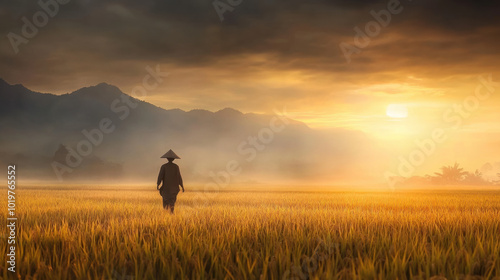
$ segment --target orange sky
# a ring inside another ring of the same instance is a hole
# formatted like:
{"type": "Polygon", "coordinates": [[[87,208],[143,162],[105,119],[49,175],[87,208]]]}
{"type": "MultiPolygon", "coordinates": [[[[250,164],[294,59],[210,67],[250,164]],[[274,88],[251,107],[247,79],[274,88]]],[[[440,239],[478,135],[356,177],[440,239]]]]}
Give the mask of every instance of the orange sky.
{"type": "MultiPolygon", "coordinates": [[[[28,43],[19,46],[19,53],[15,55],[7,39],[0,46],[0,76],[10,83],[21,83],[32,90],[62,94],[102,82],[114,84],[128,94],[146,75],[145,67],[160,65],[162,71],[171,73],[169,77],[142,99],[166,109],[177,108],[188,110],[199,108],[215,111],[229,106],[246,113],[272,113],[273,109],[286,107],[291,116],[317,129],[345,128],[363,131],[383,148],[392,152],[396,160],[415,149],[415,141],[429,136],[435,128],[444,128],[449,138],[417,172],[422,174],[434,170],[441,165],[459,161],[468,169],[479,168],[484,162],[500,160],[500,86],[492,83],[491,96],[481,101],[459,127],[452,128],[455,111],[447,115],[452,121],[443,117],[446,112],[471,97],[481,83],[477,77],[491,75],[493,81],[500,81],[499,55],[500,43],[499,4],[486,1],[425,1],[401,2],[401,12],[392,16],[390,23],[371,39],[369,44],[346,60],[339,45],[343,43],[354,45],[355,27],[362,28],[375,18],[370,13],[385,10],[389,1],[340,1],[329,3],[313,2],[247,1],[226,14],[222,23],[209,2],[203,4],[193,0],[180,3],[158,1],[100,1],[77,1],[61,8],[61,12],[28,43]],[[390,118],[386,110],[391,103],[407,110],[407,118],[390,118]]],[[[21,33],[22,17],[31,15],[39,9],[35,3],[1,4],[2,33],[21,33]]]]}

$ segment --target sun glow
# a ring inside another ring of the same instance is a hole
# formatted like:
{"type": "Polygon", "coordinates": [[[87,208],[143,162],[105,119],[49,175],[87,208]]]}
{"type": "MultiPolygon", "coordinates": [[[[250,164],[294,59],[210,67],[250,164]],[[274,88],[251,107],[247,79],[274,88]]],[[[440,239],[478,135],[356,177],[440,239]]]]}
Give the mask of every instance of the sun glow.
{"type": "Polygon", "coordinates": [[[406,105],[402,104],[390,104],[387,106],[386,113],[386,114],[388,117],[401,119],[403,118],[407,118],[408,116],[408,110],[406,105]]]}

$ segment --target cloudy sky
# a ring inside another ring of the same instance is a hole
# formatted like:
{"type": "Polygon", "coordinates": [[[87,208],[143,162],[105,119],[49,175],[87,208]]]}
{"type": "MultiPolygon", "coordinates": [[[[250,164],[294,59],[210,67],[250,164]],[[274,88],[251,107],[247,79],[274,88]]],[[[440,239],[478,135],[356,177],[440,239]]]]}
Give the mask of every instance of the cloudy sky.
{"type": "Polygon", "coordinates": [[[54,1],[45,0],[52,15],[44,18],[42,6],[34,1],[8,1],[0,3],[1,31],[3,38],[0,48],[0,77],[11,83],[21,83],[33,90],[61,94],[102,82],[114,84],[127,93],[140,84],[147,73],[145,67],[159,67],[170,75],[143,99],[164,108],[219,110],[228,106],[246,112],[268,113],[285,106],[294,117],[313,127],[324,129],[341,127],[363,131],[392,145],[401,146],[402,151],[411,151],[415,140],[431,136],[434,128],[445,128],[450,137],[442,156],[449,160],[468,161],[471,167],[490,159],[500,159],[500,86],[483,80],[500,81],[500,1],[431,0],[373,1],[267,0],[171,0],[117,1],[69,0],[55,8],[54,1]],[[485,98],[474,100],[476,89],[482,85],[485,98]],[[473,157],[478,147],[488,150],[488,155],[473,157]],[[26,21],[40,25],[36,32],[24,26],[26,21]],[[464,102],[469,102],[466,112],[458,111],[464,102]],[[457,150],[467,151],[457,155],[457,150]]]}

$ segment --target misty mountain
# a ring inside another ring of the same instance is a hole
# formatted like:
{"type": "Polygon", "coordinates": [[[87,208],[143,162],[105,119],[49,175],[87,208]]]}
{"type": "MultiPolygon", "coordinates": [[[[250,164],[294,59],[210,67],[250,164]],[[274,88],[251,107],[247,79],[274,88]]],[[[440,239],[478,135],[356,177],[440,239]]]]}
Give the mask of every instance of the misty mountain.
{"type": "Polygon", "coordinates": [[[58,171],[63,179],[78,178],[110,178],[118,181],[131,178],[146,179],[154,183],[159,167],[164,161],[159,157],[170,148],[182,157],[179,164],[186,178],[195,181],[210,181],[213,174],[219,175],[219,179],[226,178],[228,162],[238,162],[237,174],[232,174],[228,180],[235,182],[258,181],[275,179],[304,180],[304,181],[329,178],[341,178],[350,172],[361,172],[368,174],[374,170],[366,159],[373,158],[374,144],[362,133],[343,129],[324,131],[311,129],[303,123],[281,116],[253,114],[244,114],[234,109],[228,108],[215,112],[200,109],[188,111],[177,109],[163,109],[125,94],[115,86],[103,83],[62,95],[34,92],[21,85],[11,85],[0,79],[0,128],[2,132],[0,154],[2,163],[17,163],[22,177],[30,179],[55,179],[58,171]],[[65,153],[71,154],[68,162],[64,162],[65,153]]]}

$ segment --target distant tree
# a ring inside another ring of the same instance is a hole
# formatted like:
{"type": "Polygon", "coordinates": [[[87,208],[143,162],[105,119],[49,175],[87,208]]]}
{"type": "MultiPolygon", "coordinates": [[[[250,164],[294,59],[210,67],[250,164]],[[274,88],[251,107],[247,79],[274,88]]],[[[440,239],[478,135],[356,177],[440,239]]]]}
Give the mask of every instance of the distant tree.
{"type": "Polygon", "coordinates": [[[483,178],[483,174],[478,170],[477,169],[474,173],[468,172],[467,171],[465,177],[464,175],[463,183],[467,184],[476,185],[485,185],[490,183],[483,178]]]}
{"type": "Polygon", "coordinates": [[[467,174],[466,170],[465,172],[462,167],[460,167],[458,163],[456,163],[452,166],[444,166],[440,168],[441,172],[435,172],[435,178],[436,178],[438,182],[443,183],[452,183],[450,184],[462,182],[467,174]]]}

